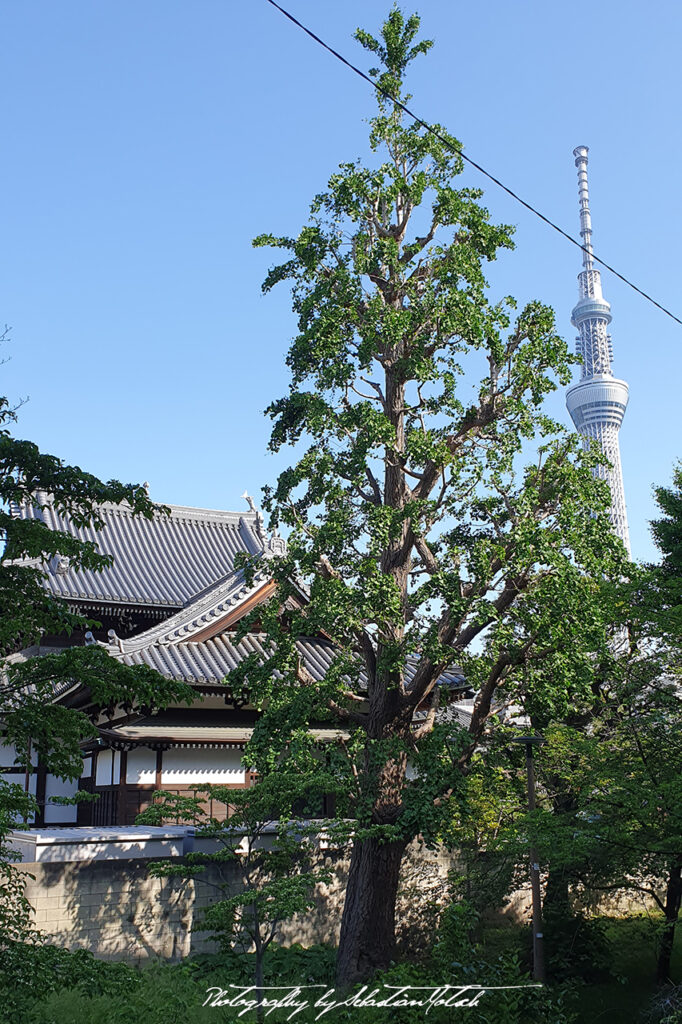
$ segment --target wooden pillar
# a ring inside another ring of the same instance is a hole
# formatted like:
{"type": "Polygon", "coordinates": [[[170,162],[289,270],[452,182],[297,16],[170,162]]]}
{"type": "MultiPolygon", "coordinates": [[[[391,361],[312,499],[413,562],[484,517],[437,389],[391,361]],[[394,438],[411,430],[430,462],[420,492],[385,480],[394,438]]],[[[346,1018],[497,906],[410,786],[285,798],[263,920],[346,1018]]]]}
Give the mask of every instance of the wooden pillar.
{"type": "Polygon", "coordinates": [[[46,782],[47,772],[43,763],[39,762],[37,767],[36,788],[36,801],[38,805],[35,823],[38,827],[45,825],[46,782]]]}
{"type": "Polygon", "coordinates": [[[162,772],[163,752],[163,748],[158,748],[156,754],[156,765],[155,790],[161,789],[162,783],[162,772]]]}
{"type": "Polygon", "coordinates": [[[127,750],[122,750],[120,754],[118,799],[117,820],[116,824],[121,825],[125,825],[129,824],[127,820],[127,808],[126,804],[127,790],[127,750]]]}
{"type": "MultiPolygon", "coordinates": [[[[93,812],[94,804],[89,801],[84,801],[77,804],[77,826],[91,826],[93,823],[93,812]]],[[[96,754],[93,754],[90,759],[91,763],[91,773],[89,777],[81,777],[78,782],[78,790],[87,793],[94,794],[95,788],[94,765],[96,754]]],[[[86,759],[84,757],[84,764],[86,759]]]]}

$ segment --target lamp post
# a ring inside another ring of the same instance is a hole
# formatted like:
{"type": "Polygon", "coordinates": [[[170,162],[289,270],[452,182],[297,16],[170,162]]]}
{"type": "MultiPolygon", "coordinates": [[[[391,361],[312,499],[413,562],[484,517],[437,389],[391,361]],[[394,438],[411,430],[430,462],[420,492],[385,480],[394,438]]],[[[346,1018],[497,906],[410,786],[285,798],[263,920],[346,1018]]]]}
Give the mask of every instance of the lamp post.
{"type": "MultiPolygon", "coordinates": [[[[533,844],[529,849],[530,860],[530,873],[532,900],[533,956],[533,977],[536,982],[544,983],[546,979],[545,973],[540,872],[537,851],[533,844]]],[[[536,808],[535,779],[533,756],[533,748],[541,745],[545,741],[541,736],[522,736],[512,740],[525,746],[528,795],[528,808],[531,813],[536,808]]]]}

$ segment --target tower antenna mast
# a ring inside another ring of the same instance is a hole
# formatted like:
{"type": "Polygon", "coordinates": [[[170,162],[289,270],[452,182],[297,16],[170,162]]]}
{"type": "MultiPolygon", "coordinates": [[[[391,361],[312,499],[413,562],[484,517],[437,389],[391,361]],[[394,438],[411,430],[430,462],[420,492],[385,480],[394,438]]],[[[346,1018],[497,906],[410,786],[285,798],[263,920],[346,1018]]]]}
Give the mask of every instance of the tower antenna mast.
{"type": "Polygon", "coordinates": [[[630,543],[619,444],[619,432],[628,402],[629,390],[626,381],[615,378],[612,371],[613,354],[611,338],[606,329],[611,321],[610,304],[603,298],[600,272],[595,267],[592,252],[592,225],[589,204],[588,172],[588,146],[579,146],[573,151],[577,168],[580,215],[580,232],[583,243],[583,269],[578,276],[579,298],[570,319],[579,332],[576,342],[577,352],[582,362],[581,379],[566,391],[566,405],[577,430],[582,436],[585,449],[596,440],[609,463],[596,468],[595,474],[608,482],[611,493],[611,518],[614,532],[619,536],[630,555],[630,543]]]}

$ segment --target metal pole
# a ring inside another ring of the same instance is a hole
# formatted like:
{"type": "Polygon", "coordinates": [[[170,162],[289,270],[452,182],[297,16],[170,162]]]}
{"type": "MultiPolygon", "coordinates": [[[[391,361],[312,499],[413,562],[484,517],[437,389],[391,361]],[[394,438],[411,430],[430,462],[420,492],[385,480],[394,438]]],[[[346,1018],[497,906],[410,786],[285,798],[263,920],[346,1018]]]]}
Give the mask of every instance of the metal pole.
{"type": "MultiPolygon", "coordinates": [[[[542,908],[539,861],[536,848],[531,844],[530,851],[530,873],[532,897],[533,956],[533,977],[535,981],[544,983],[546,979],[544,957],[544,941],[542,919],[542,908]]],[[[530,741],[525,743],[528,792],[528,807],[530,812],[534,811],[536,806],[535,791],[535,781],[533,757],[533,745],[530,741]]]]}

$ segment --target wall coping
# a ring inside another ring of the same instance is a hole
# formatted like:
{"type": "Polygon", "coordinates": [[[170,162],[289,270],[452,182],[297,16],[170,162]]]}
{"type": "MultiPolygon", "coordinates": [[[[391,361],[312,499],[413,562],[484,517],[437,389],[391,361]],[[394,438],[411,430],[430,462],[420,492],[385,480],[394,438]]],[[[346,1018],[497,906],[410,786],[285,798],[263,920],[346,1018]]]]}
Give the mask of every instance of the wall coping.
{"type": "Polygon", "coordinates": [[[11,831],[8,836],[8,844],[17,854],[20,862],[52,862],[124,859],[142,859],[185,855],[193,850],[195,828],[191,826],[150,826],[84,827],[46,827],[11,831]]]}

